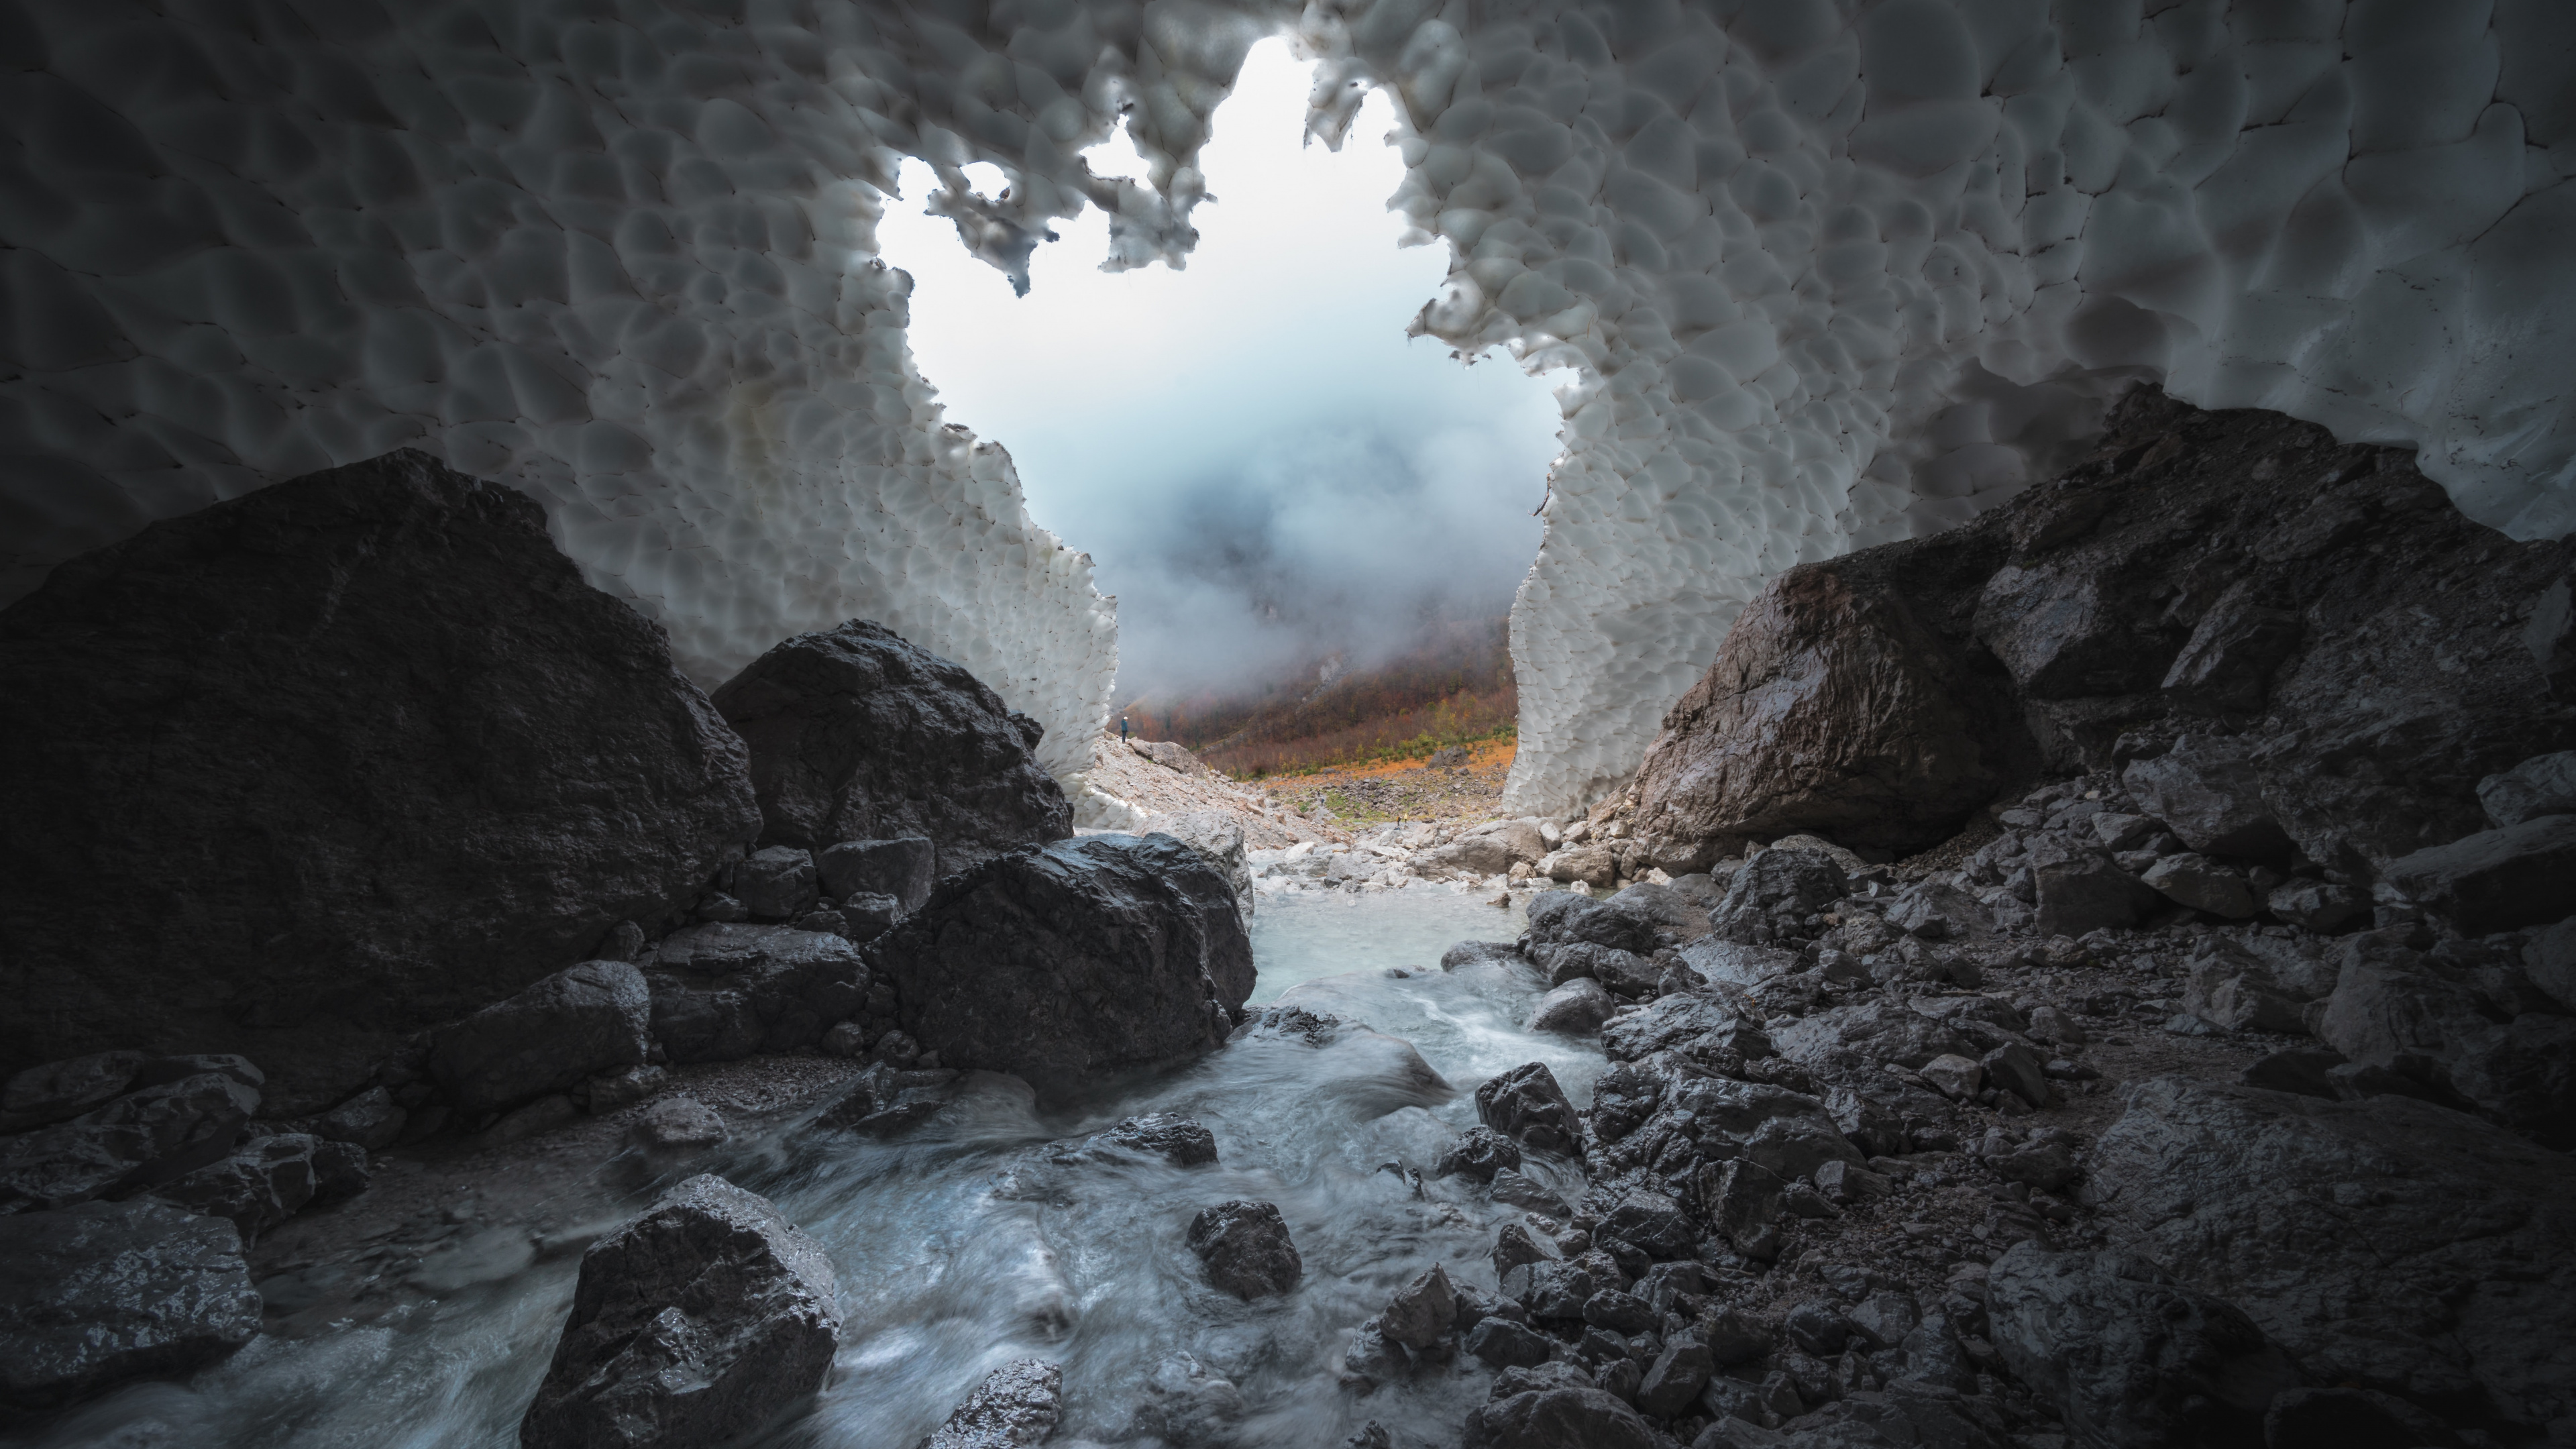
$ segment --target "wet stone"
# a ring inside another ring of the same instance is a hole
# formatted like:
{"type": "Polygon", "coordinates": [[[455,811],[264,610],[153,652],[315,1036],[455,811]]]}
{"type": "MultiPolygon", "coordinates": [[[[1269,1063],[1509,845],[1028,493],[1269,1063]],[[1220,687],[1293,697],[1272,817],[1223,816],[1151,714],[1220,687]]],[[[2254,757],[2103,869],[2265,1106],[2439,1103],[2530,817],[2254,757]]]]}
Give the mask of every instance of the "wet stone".
{"type": "Polygon", "coordinates": [[[1201,1259],[1210,1284],[1245,1300],[1285,1294],[1297,1286],[1304,1267],[1276,1205],[1235,1199],[1203,1210],[1194,1218],[1187,1232],[1187,1245],[1201,1259]]]}

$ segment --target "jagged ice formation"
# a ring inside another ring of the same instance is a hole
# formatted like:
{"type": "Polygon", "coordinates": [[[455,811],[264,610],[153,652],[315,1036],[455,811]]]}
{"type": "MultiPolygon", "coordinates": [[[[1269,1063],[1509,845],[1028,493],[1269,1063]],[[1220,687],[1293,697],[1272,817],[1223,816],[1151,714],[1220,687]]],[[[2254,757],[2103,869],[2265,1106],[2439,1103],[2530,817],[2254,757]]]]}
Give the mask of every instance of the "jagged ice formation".
{"type": "Polygon", "coordinates": [[[1322,61],[1310,125],[1334,142],[1372,86],[1394,93],[1409,176],[1396,201],[1456,262],[1418,330],[1573,375],[1545,542],[1513,612],[1524,715],[1514,800],[1532,810],[1576,805],[1622,777],[1763,578],[1793,563],[1952,525],[2041,476],[2097,426],[2103,400],[2141,376],[2202,407],[2269,406],[2359,440],[2412,444],[2469,515],[2523,539],[2576,529],[2576,12],[2552,0],[1882,0],[1312,3],[1086,0],[1021,5],[263,2],[232,7],[0,6],[0,49],[27,68],[7,81],[8,376],[0,386],[12,597],[59,558],[260,483],[411,442],[534,491],[587,574],[657,616],[710,683],[786,633],[864,613],[962,661],[1050,728],[1050,766],[1073,771],[1106,708],[1113,624],[1082,559],[1027,522],[1006,456],[946,425],[902,348],[904,282],[871,263],[875,211],[901,154],[930,161],[963,241],[1017,278],[1050,222],[1096,204],[1112,214],[1112,267],[1183,259],[1207,122],[1254,38],[1288,29],[1322,61]],[[1077,153],[1125,123],[1149,161],[1149,185],[1091,176],[1077,153]],[[961,168],[995,163],[1010,189],[978,196],[961,168]]]}

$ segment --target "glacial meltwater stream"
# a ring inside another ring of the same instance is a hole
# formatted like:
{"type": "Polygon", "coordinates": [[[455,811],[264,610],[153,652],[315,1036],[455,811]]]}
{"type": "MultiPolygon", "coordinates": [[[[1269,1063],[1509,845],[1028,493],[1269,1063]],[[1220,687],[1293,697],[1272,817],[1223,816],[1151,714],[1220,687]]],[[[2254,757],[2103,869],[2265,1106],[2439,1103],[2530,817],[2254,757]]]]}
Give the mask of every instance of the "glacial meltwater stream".
{"type": "MultiPolygon", "coordinates": [[[[1490,1290],[1495,1229],[1517,1212],[1468,1179],[1427,1180],[1445,1141],[1474,1121],[1473,1085],[1524,1061],[1545,1060],[1580,1105],[1602,1061],[1590,1044],[1521,1030],[1542,983],[1516,964],[1438,969],[1448,943],[1514,936],[1519,916],[1441,889],[1265,898],[1251,928],[1259,974],[1253,1006],[1284,1002],[1355,1025],[1312,1035],[1255,1030],[1194,1065],[1098,1100],[1040,1111],[1015,1080],[984,1077],[930,1124],[891,1142],[795,1124],[690,1164],[765,1195],[831,1252],[845,1327],[835,1372],[813,1410],[755,1442],[801,1449],[911,1449],[988,1373],[1013,1358],[1040,1357],[1063,1364],[1065,1416],[1054,1444],[1335,1446],[1372,1418],[1406,1441],[1449,1439],[1487,1379],[1470,1359],[1365,1393],[1336,1374],[1344,1344],[1396,1289],[1433,1263],[1490,1290]],[[1238,1197],[1277,1204],[1305,1264],[1293,1294],[1246,1303],[1209,1287],[1183,1236],[1199,1208],[1238,1197]],[[1219,1163],[1183,1169],[1129,1154],[1046,1149],[1151,1110],[1193,1115],[1215,1134],[1219,1163]]],[[[395,1307],[256,1340],[228,1363],[185,1381],[125,1389],[10,1446],[327,1446],[332,1449],[504,1449],[544,1373],[573,1291],[580,1257],[566,1250],[512,1273],[442,1293],[406,1290],[395,1307]]],[[[638,1212],[657,1187],[594,1203],[603,1223],[638,1212]]],[[[1575,1186],[1534,1159],[1528,1171],[1562,1190],[1575,1186]]]]}

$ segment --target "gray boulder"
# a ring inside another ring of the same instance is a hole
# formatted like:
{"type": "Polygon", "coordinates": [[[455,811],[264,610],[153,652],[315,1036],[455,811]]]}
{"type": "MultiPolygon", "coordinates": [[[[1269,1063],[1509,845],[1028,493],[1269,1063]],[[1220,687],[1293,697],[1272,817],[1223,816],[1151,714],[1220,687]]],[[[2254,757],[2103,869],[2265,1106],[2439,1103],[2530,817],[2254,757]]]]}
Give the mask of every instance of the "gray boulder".
{"type": "Polygon", "coordinates": [[[1867,1157],[1842,1135],[1826,1105],[1818,1099],[1775,1085],[1706,1077],[1678,1085],[1671,1094],[1673,1106],[1692,1115],[1692,1132],[1704,1146],[1723,1142],[1733,1149],[1711,1155],[1738,1157],[1786,1178],[1807,1179],[1827,1160],[1865,1166],[1867,1157]]]}
{"type": "Polygon", "coordinates": [[[2314,880],[2296,879],[2275,887],[2264,902],[2272,914],[2283,922],[2319,934],[2336,934],[2371,919],[2371,906],[2362,893],[2351,888],[2314,880]]]}
{"type": "Polygon", "coordinates": [[[2466,935],[2481,935],[2558,921],[2576,914],[2576,815],[2548,815],[2416,851],[2387,864],[2381,879],[2424,907],[2452,919],[2466,935]]]}
{"type": "Polygon", "coordinates": [[[2528,758],[2511,769],[2481,779],[2476,791],[2487,816],[2499,827],[2508,827],[2551,815],[2576,814],[2576,751],[2562,751],[2528,758]]]}
{"type": "Polygon", "coordinates": [[[2096,929],[2133,927],[2163,902],[2159,893],[2099,851],[2084,849],[2033,864],[2038,929],[2045,935],[2083,936],[2096,929]]]}
{"type": "Polygon", "coordinates": [[[1521,959],[1516,944],[1505,942],[1460,941],[1452,945],[1443,953],[1440,964],[1443,971],[1452,971],[1481,964],[1514,962],[1521,959]]]}
{"type": "Polygon", "coordinates": [[[650,1030],[673,1064],[741,1059],[758,1053],[790,1051],[819,1044],[831,1027],[862,1010],[872,981],[858,946],[840,935],[764,925],[706,924],[675,932],[665,940],[643,974],[650,993],[650,1030]]]}
{"type": "Polygon", "coordinates": [[[588,957],[620,923],[668,921],[759,828],[741,743],[677,667],[662,629],[588,583],[551,540],[542,506],[520,489],[466,477],[413,450],[262,487],[69,562],[0,615],[0,738],[1,855],[0,954],[0,1069],[108,1046],[239,1051],[267,1068],[272,1111],[304,1116],[347,1098],[407,1034],[455,1018],[588,957]]]}
{"type": "Polygon", "coordinates": [[[1628,891],[1604,901],[1573,892],[1549,891],[1534,897],[1526,911],[1526,941],[1529,946],[1584,944],[1643,954],[1652,953],[1660,945],[1661,913],[1643,897],[1631,897],[1628,891]]]}
{"type": "Polygon", "coordinates": [[[1478,1085],[1475,1094],[1479,1119],[1485,1126],[1536,1149],[1563,1154],[1577,1151],[1581,1138],[1576,1112],[1545,1063],[1528,1063],[1478,1085]]]}
{"type": "Polygon", "coordinates": [[[943,880],[929,902],[867,948],[869,964],[897,992],[901,1027],[946,1065],[1013,1073],[1050,1092],[1110,1074],[1187,1060],[1224,1044],[1255,981],[1248,937],[1230,885],[1201,852],[1167,836],[1102,834],[1005,855],[943,880]]]}
{"type": "Polygon", "coordinates": [[[1204,1209],[1194,1217],[1186,1234],[1187,1245],[1202,1260],[1209,1283],[1244,1300],[1284,1294],[1292,1290],[1302,1277],[1302,1263],[1278,1209],[1270,1203],[1234,1200],[1204,1209]]]}
{"type": "Polygon", "coordinates": [[[746,744],[762,817],[762,843],[822,850],[841,841],[919,836],[937,843],[939,874],[949,875],[1016,848],[1064,840],[1072,834],[1071,804],[1034,754],[1042,731],[961,666],[910,643],[877,623],[854,619],[831,629],[784,640],[714,692],[714,705],[746,744]]]}
{"type": "Polygon", "coordinates": [[[1803,924],[1806,918],[1823,911],[1847,893],[1847,881],[1840,867],[1823,851],[1775,848],[1757,853],[1733,876],[1724,899],[1709,918],[1714,935],[1733,941],[1764,944],[1780,938],[1815,934],[1803,924]]]}
{"type": "Polygon", "coordinates": [[[1434,1170],[1434,1177],[1461,1175],[1490,1182],[1498,1172],[1518,1169],[1524,1160],[1519,1146],[1510,1138],[1490,1127],[1480,1125],[1468,1129],[1441,1153],[1434,1170]]]}
{"type": "Polygon", "coordinates": [[[937,848],[929,838],[915,836],[888,840],[853,840],[836,843],[820,851],[817,862],[823,892],[837,900],[859,895],[892,896],[902,913],[916,910],[928,899],[937,879],[937,848]]]}
{"type": "Polygon", "coordinates": [[[151,1195],[178,1207],[230,1220],[248,1243],[293,1215],[315,1199],[319,1186],[316,1157],[325,1142],[310,1134],[280,1134],[255,1138],[226,1157],[160,1186],[151,1195]]]}
{"type": "Polygon", "coordinates": [[[2576,1412],[2576,1361],[2534,1347],[2576,1342],[2576,1227],[2562,1207],[2576,1198],[2576,1163],[2469,1115],[2400,1096],[2345,1103],[2255,1089],[2156,1079],[2133,1088],[2126,1111],[2088,1154],[2089,1186],[2115,1242],[2173,1267],[2187,1286],[2223,1295],[2323,1380],[2375,1385],[2426,1402],[2479,1394],[2508,1423],[2536,1427],[2576,1412]]]}
{"type": "Polygon", "coordinates": [[[0,1093],[0,1132],[14,1133],[68,1119],[88,1111],[125,1092],[150,1053],[128,1049],[100,1052],[26,1068],[13,1075],[0,1093]]]}
{"type": "Polygon", "coordinates": [[[1062,1366],[1034,1358],[1010,1362],[987,1377],[920,1449],[1019,1449],[1044,1443],[1051,1436],[1061,1415],[1062,1366]]]}
{"type": "Polygon", "coordinates": [[[2193,850],[2221,856],[2267,858],[2286,853],[2291,841],[2263,797],[2261,772],[2240,741],[2206,736],[2181,738],[2158,757],[2130,762],[2121,780],[2147,814],[2162,822],[2193,850]]]}
{"type": "Polygon", "coordinates": [[[544,1380],[520,1425],[524,1449],[603,1449],[607,1446],[689,1446],[728,1442],[775,1419],[821,1387],[839,1339],[836,1281],[826,1253],[761,1198],[711,1175],[683,1181],[632,1223],[596,1243],[584,1254],[574,1304],[544,1380]]]}
{"type": "Polygon", "coordinates": [[[1214,1136],[1203,1124],[1192,1118],[1168,1113],[1154,1113],[1125,1119],[1095,1136],[1093,1141],[1143,1155],[1157,1156],[1176,1166],[1211,1165],[1219,1160],[1214,1136]]]}
{"type": "Polygon", "coordinates": [[[1168,835],[1200,851],[1228,881],[1245,916],[1254,914],[1257,895],[1246,853],[1246,841],[1241,823],[1234,816],[1213,809],[1153,815],[1146,827],[1149,832],[1168,835]]]}
{"type": "Polygon", "coordinates": [[[66,1207],[101,1196],[120,1195],[170,1181],[229,1154],[262,1099],[259,1092],[226,1074],[209,1072],[128,1093],[72,1120],[0,1141],[0,1213],[66,1207]]]}
{"type": "Polygon", "coordinates": [[[2556,1146],[2576,1142],[2576,1019],[2532,1011],[2498,1022],[2480,993],[2436,969],[2432,961],[2379,931],[2349,938],[2335,989],[2317,1023],[2317,1036],[2356,1065],[2379,1068],[2427,1088],[2425,1095],[2474,1104],[2509,1125],[2556,1146]]]}
{"type": "Polygon", "coordinates": [[[1582,1035],[1599,1029],[1617,1008],[1617,1002],[1598,981],[1590,977],[1578,977],[1554,988],[1539,1001],[1525,1025],[1527,1030],[1574,1035],[1582,1035]]]}
{"type": "Polygon", "coordinates": [[[819,894],[814,856],[807,849],[791,846],[772,846],[756,852],[735,867],[733,894],[752,919],[776,922],[792,920],[812,908],[819,894]]]}
{"type": "Polygon", "coordinates": [[[2216,1297],[2191,1289],[2143,1257],[2119,1252],[2050,1252],[2026,1240],[1994,1262],[1985,1288],[1989,1337],[2015,1375],[2087,1440],[2121,1449],[2159,1449],[2175,1443],[2208,1443],[2253,1438],[2273,1397],[2301,1382],[2297,1368],[2243,1311],[2216,1297]]]}
{"type": "Polygon", "coordinates": [[[1457,1313],[1456,1297],[1444,1268],[1436,1265],[1416,1277],[1392,1297],[1378,1319],[1381,1333],[1392,1342],[1416,1349],[1432,1348],[1451,1332],[1457,1313]]]}
{"type": "Polygon", "coordinates": [[[1495,1399],[1469,1412],[1461,1441],[1462,1449],[1657,1449],[1657,1436],[1628,1404],[1599,1388],[1563,1386],[1532,1389],[1495,1399]]]}
{"type": "Polygon", "coordinates": [[[0,1216],[0,1396],[21,1410],[51,1407],[137,1377],[185,1374],[228,1356],[260,1332],[262,1301],[251,1285],[237,1230],[222,1218],[199,1216],[159,1202],[140,1199],[0,1216]]]}
{"type": "Polygon", "coordinates": [[[644,975],[631,963],[601,960],[582,963],[547,977],[437,1033],[428,1068],[451,1103],[468,1113],[498,1111],[539,1096],[561,1092],[595,1073],[644,1063],[653,1005],[644,975]]]}
{"type": "Polygon", "coordinates": [[[2142,883],[2178,904],[2230,920],[2240,920],[2253,915],[2258,905],[2244,874],[2218,861],[2197,853],[2185,852],[2160,858],[2141,875],[2142,883]]]}
{"type": "Polygon", "coordinates": [[[1954,1027],[1897,1002],[1881,999],[1817,1013],[1782,1027],[1771,1039],[1782,1055],[1814,1072],[1834,1076],[1876,1072],[1891,1063],[1916,1071],[1943,1055],[1978,1056],[1978,1048],[1954,1027]]]}
{"type": "Polygon", "coordinates": [[[1685,992],[1662,997],[1639,1010],[1611,1020],[1602,1030],[1603,1053],[1614,1062],[1639,1061],[1669,1050],[1710,1070],[1723,1073],[1740,1073],[1746,1062],[1774,1055],[1774,1043],[1764,1030],[1711,997],[1685,992]]]}

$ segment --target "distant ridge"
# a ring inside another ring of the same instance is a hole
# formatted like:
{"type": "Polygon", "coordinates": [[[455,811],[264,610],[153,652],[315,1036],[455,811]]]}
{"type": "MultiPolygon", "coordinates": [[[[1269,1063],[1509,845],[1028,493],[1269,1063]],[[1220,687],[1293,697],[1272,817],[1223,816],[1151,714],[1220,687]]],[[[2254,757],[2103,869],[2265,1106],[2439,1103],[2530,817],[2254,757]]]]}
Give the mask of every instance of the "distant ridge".
{"type": "Polygon", "coordinates": [[[1347,669],[1338,653],[1305,662],[1292,676],[1254,690],[1178,697],[1144,694],[1119,711],[1142,738],[1178,741],[1213,767],[1239,779],[1302,772],[1338,765],[1427,756],[1443,748],[1513,735],[1517,718],[1517,690],[1509,659],[1507,617],[1430,624],[1410,650],[1366,668],[1347,669]]]}

